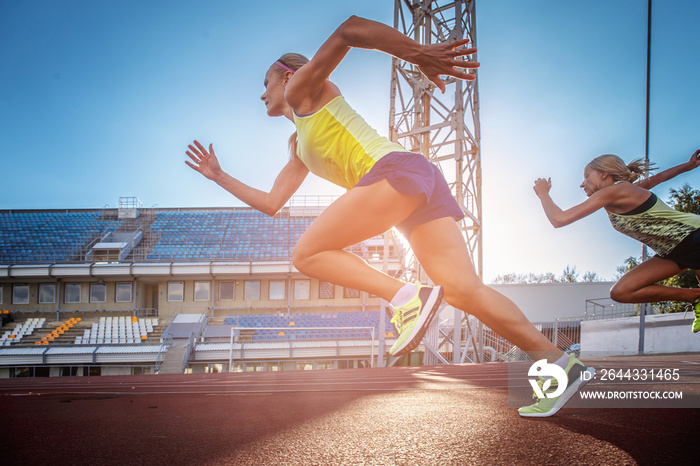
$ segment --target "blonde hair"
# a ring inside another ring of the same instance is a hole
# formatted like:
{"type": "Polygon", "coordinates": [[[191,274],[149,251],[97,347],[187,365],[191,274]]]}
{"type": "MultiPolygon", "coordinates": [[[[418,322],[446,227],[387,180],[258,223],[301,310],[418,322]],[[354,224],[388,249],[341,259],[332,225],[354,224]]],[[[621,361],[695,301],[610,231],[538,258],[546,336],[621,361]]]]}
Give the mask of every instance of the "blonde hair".
{"type": "MultiPolygon", "coordinates": [[[[284,66],[277,66],[273,63],[272,68],[277,70],[280,77],[284,75],[289,70],[296,71],[309,62],[309,59],[302,55],[297,53],[286,53],[276,61],[284,66]]],[[[297,155],[297,144],[298,140],[297,133],[295,132],[289,137],[288,146],[290,154],[290,159],[297,155]]]]}
{"type": "Polygon", "coordinates": [[[608,174],[616,181],[627,181],[633,183],[639,179],[648,177],[650,172],[655,169],[651,164],[641,159],[635,160],[627,164],[618,156],[611,154],[604,154],[592,160],[586,167],[592,169],[608,174]]]}
{"type": "Polygon", "coordinates": [[[287,72],[287,68],[295,72],[307,63],[310,62],[308,58],[300,54],[296,53],[286,53],[279,58],[277,62],[281,63],[285,67],[277,66],[272,65],[277,69],[279,74],[282,75],[287,72]]]}

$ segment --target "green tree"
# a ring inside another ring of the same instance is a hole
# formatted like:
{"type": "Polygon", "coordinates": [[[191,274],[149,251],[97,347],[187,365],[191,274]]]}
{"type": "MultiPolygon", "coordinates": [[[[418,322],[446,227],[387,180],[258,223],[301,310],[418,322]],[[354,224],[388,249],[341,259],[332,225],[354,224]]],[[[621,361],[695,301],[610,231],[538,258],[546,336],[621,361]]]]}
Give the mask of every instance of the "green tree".
{"type": "Polygon", "coordinates": [[[576,266],[572,267],[567,265],[562,274],[559,281],[566,283],[572,283],[577,282],[579,274],[576,270],[576,266]]]}
{"type": "Polygon", "coordinates": [[[582,277],[583,282],[598,282],[603,281],[601,277],[599,277],[597,273],[592,271],[588,271],[584,273],[583,278],[582,277]]]}
{"type": "Polygon", "coordinates": [[[618,266],[616,270],[618,274],[616,277],[616,280],[619,280],[623,275],[631,270],[641,263],[641,258],[636,258],[631,256],[624,260],[624,264],[622,266],[618,266]]]}
{"type": "Polygon", "coordinates": [[[693,213],[699,215],[700,215],[700,191],[692,189],[690,185],[686,183],[678,190],[670,189],[670,197],[669,204],[677,210],[683,212],[693,213]]]}
{"type": "Polygon", "coordinates": [[[542,274],[536,274],[530,273],[528,276],[528,283],[557,283],[558,281],[553,273],[549,272],[542,274]]]}
{"type": "Polygon", "coordinates": [[[498,284],[508,284],[525,283],[525,276],[521,274],[509,273],[505,273],[507,274],[499,275],[494,279],[493,283],[498,284]]]}
{"type": "MultiPolygon", "coordinates": [[[[502,275],[498,275],[493,281],[494,284],[531,284],[554,283],[569,283],[578,282],[579,273],[576,271],[576,267],[567,266],[558,279],[553,272],[538,274],[533,273],[525,274],[507,273],[502,275]]],[[[596,272],[588,271],[583,276],[582,282],[596,282],[603,281],[596,272]]]]}

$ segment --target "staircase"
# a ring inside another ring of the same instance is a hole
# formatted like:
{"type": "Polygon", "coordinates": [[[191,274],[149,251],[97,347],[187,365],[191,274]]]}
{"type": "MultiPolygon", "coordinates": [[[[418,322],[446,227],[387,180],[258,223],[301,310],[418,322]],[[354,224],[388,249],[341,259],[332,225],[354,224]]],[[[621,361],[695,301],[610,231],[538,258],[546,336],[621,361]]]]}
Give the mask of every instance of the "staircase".
{"type": "Polygon", "coordinates": [[[179,338],[173,340],[173,346],[167,350],[164,356],[163,362],[161,363],[159,371],[160,374],[183,374],[183,359],[188,340],[179,338]]]}

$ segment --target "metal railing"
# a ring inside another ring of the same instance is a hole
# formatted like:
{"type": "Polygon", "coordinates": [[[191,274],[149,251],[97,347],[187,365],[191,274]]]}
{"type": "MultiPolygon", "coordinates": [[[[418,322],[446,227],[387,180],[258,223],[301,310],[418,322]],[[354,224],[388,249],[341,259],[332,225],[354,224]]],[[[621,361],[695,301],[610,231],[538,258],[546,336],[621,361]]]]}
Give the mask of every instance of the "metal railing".
{"type": "Polygon", "coordinates": [[[191,333],[185,348],[182,361],[182,372],[184,373],[188,365],[190,357],[195,348],[197,339],[200,338],[208,322],[208,319],[206,313],[203,313],[200,317],[191,333]]]}
{"type": "Polygon", "coordinates": [[[290,198],[288,205],[290,207],[326,207],[333,203],[340,196],[330,195],[298,195],[290,198]]]}
{"type": "Polygon", "coordinates": [[[173,345],[173,337],[171,334],[164,337],[162,341],[161,346],[158,353],[156,357],[155,366],[155,370],[157,374],[160,370],[160,368],[167,352],[173,345]]]}
{"type": "MultiPolygon", "coordinates": [[[[375,327],[295,327],[290,329],[290,327],[253,327],[231,326],[229,353],[229,371],[233,366],[233,359],[234,343],[242,343],[234,340],[241,330],[278,330],[286,332],[300,331],[313,330],[323,331],[334,330],[367,330],[371,338],[372,343],[371,344],[370,367],[375,367],[375,348],[378,342],[375,332],[375,327]]],[[[309,341],[309,339],[297,340],[288,339],[283,341],[293,342],[300,341],[298,342],[309,341]]],[[[268,342],[274,342],[280,340],[269,340],[268,342]]],[[[260,343],[258,342],[245,342],[248,343],[260,343]]]]}
{"type": "Polygon", "coordinates": [[[139,308],[135,309],[135,316],[138,318],[157,318],[158,316],[158,309],[156,308],[139,308]]]}
{"type": "MultiPolygon", "coordinates": [[[[627,303],[620,303],[615,301],[610,298],[599,298],[595,299],[586,300],[586,309],[584,317],[573,317],[568,319],[575,320],[588,320],[609,319],[613,318],[634,316],[640,314],[641,304],[627,303]]],[[[657,314],[665,313],[675,311],[679,304],[669,301],[663,301],[661,302],[651,303],[651,307],[652,313],[657,314]]]]}
{"type": "MultiPolygon", "coordinates": [[[[160,351],[158,354],[156,362],[156,372],[159,372],[166,353],[173,345],[174,336],[171,330],[173,324],[177,316],[186,308],[203,308],[206,310],[198,320],[195,329],[201,325],[203,330],[202,320],[206,324],[207,321],[206,316],[206,312],[209,308],[207,306],[191,305],[192,306],[187,305],[183,306],[178,306],[168,319],[163,325],[162,338],[162,343],[160,351]]],[[[190,340],[188,340],[188,346],[190,345],[189,341],[193,339],[194,330],[190,336],[190,340]]],[[[187,348],[185,354],[187,358],[187,348]]]]}
{"type": "Polygon", "coordinates": [[[76,309],[70,310],[66,309],[58,310],[12,310],[11,314],[56,314],[56,321],[61,321],[61,314],[86,313],[108,313],[112,314],[117,313],[123,313],[140,318],[148,317],[149,318],[158,316],[158,310],[155,308],[131,308],[127,309],[76,309]]]}

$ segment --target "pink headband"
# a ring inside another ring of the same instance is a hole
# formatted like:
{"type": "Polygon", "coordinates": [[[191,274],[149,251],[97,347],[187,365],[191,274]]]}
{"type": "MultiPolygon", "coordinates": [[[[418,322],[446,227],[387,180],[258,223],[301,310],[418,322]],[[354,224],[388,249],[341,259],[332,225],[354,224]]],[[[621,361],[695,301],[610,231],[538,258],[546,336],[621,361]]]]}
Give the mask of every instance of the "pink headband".
{"type": "Polygon", "coordinates": [[[296,72],[290,68],[279,61],[277,61],[273,64],[277,65],[290,72],[293,74],[296,72]]]}

